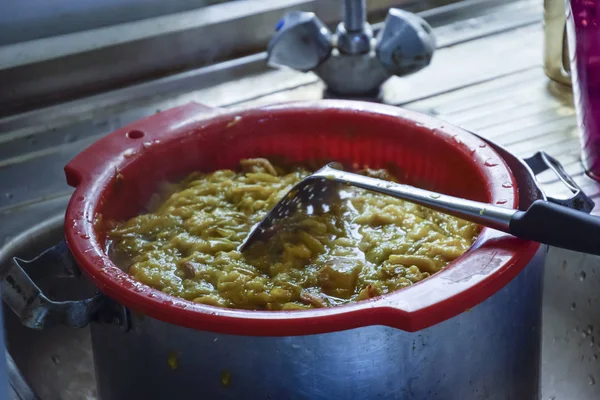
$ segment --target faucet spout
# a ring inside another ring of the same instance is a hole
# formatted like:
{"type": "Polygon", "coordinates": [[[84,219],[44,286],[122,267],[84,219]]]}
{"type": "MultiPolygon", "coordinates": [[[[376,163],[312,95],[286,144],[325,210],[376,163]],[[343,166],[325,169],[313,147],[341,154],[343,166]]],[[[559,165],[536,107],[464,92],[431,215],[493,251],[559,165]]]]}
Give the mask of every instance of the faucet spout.
{"type": "Polygon", "coordinates": [[[366,5],[365,0],[344,0],[343,5],[343,13],[344,19],[337,27],[337,47],[341,53],[350,55],[367,54],[371,49],[371,40],[373,37],[372,31],[369,25],[366,21],[366,5]]]}
{"type": "Polygon", "coordinates": [[[346,31],[351,32],[363,31],[366,20],[366,0],[344,0],[344,24],[346,31]]]}

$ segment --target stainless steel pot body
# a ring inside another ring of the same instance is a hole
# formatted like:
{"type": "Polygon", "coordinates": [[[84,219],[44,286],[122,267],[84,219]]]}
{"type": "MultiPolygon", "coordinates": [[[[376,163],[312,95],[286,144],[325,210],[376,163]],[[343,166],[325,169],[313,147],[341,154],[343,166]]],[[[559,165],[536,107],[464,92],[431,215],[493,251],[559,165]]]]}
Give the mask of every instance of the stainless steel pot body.
{"type": "Polygon", "coordinates": [[[126,332],[116,326],[93,324],[91,330],[99,397],[104,400],[157,399],[427,399],[451,400],[500,399],[537,399],[539,375],[542,274],[547,246],[542,246],[526,268],[504,288],[474,308],[435,326],[413,333],[382,326],[372,326],[324,334],[288,337],[258,337],[217,334],[189,329],[134,314],[130,317],[130,330],[126,332]]]}

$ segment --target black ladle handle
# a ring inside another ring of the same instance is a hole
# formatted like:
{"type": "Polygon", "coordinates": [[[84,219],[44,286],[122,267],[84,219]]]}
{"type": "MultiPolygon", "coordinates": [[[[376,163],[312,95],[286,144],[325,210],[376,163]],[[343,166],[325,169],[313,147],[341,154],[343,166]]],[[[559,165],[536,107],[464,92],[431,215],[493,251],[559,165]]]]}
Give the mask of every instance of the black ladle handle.
{"type": "Polygon", "coordinates": [[[519,211],[512,217],[509,226],[509,233],[521,238],[580,252],[596,255],[600,255],[600,217],[594,216],[560,205],[537,199],[526,211],[519,211]]]}

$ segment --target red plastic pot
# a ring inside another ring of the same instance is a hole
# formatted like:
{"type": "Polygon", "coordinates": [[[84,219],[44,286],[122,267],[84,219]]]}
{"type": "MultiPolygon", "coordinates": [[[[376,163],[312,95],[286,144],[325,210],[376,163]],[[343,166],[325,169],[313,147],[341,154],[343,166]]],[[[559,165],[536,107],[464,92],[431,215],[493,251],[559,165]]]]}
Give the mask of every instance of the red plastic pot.
{"type": "Polygon", "coordinates": [[[103,293],[131,310],[171,324],[205,331],[250,336],[281,336],[325,333],[372,325],[384,325],[411,332],[432,326],[455,316],[479,304],[509,283],[531,260],[540,247],[537,243],[523,241],[504,233],[485,228],[469,251],[440,272],[419,283],[393,293],[357,303],[331,308],[296,311],[250,311],[226,309],[203,305],[170,296],[138,282],[117,267],[105,253],[106,239],[102,221],[126,219],[137,214],[163,181],[176,181],[191,172],[235,167],[241,158],[278,155],[295,160],[319,159],[353,163],[377,168],[394,165],[408,183],[463,197],[516,208],[520,199],[517,183],[503,159],[483,141],[468,132],[435,119],[394,107],[359,102],[321,101],[244,109],[212,109],[194,103],[159,113],[118,130],[95,143],[72,160],[65,168],[68,183],[76,188],[66,212],[65,232],[68,245],[79,266],[103,293]]]}

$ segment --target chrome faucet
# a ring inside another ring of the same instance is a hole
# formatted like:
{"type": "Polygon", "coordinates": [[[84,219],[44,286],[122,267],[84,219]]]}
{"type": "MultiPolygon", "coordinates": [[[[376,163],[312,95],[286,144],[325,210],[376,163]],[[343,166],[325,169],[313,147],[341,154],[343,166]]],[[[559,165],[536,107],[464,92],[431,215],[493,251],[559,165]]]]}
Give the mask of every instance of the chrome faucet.
{"type": "Polygon", "coordinates": [[[375,39],[371,27],[366,20],[366,11],[365,0],[343,0],[343,21],[337,26],[336,33],[332,34],[324,24],[314,13],[295,11],[286,14],[277,24],[276,33],[268,45],[268,63],[272,66],[286,66],[303,72],[314,71],[325,83],[330,96],[335,97],[378,97],[381,85],[392,76],[406,76],[422,69],[430,63],[435,47],[435,39],[430,26],[421,18],[414,14],[398,9],[390,9],[382,29],[375,39]]]}

